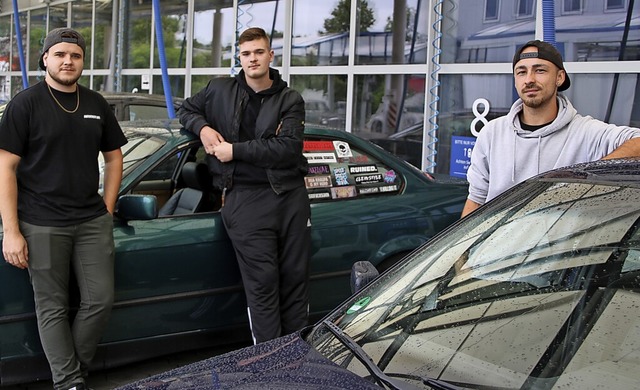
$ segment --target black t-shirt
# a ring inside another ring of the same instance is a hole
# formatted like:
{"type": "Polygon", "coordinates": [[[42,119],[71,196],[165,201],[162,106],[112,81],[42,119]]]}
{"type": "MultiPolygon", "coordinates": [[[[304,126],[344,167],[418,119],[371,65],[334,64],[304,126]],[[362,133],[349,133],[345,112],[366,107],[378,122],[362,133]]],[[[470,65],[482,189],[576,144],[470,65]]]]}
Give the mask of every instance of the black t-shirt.
{"type": "Polygon", "coordinates": [[[78,94],[49,91],[46,83],[42,81],[16,95],[7,105],[0,124],[0,148],[8,151],[21,157],[17,172],[18,188],[18,209],[19,219],[28,223],[44,226],[67,226],[87,221],[105,213],[106,209],[102,196],[98,193],[99,183],[98,157],[100,152],[114,151],[124,145],[127,141],[109,105],[102,95],[79,85],[78,94]],[[74,113],[65,112],[53,98],[52,93],[66,110],[73,111],[79,101],[78,109],[74,113]]]}
{"type": "MultiPolygon", "coordinates": [[[[240,126],[239,141],[243,142],[252,140],[256,140],[256,123],[262,104],[263,95],[256,93],[243,83],[243,87],[247,90],[249,94],[248,101],[243,112],[240,126]]],[[[269,187],[269,182],[265,169],[241,160],[236,160],[233,181],[233,186],[237,188],[244,187],[269,187]]]]}

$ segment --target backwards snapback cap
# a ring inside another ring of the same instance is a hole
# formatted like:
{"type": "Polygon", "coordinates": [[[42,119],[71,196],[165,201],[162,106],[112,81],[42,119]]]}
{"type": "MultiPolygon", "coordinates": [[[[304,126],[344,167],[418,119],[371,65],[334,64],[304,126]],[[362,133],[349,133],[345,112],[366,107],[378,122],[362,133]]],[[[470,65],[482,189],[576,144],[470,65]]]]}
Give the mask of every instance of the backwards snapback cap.
{"type": "Polygon", "coordinates": [[[540,58],[551,62],[560,69],[565,71],[565,79],[562,85],[558,86],[558,91],[564,91],[570,87],[570,80],[563,65],[563,60],[561,55],[557,49],[552,44],[538,40],[532,40],[523,45],[521,48],[517,50],[513,58],[512,69],[515,69],[516,65],[520,60],[530,58],[540,58]],[[523,53],[524,49],[532,46],[537,48],[538,52],[531,52],[523,53]]]}
{"type": "Polygon", "coordinates": [[[53,46],[59,43],[63,43],[64,42],[77,44],[83,51],[83,55],[85,52],[85,41],[82,35],[78,32],[70,28],[63,27],[51,30],[45,38],[42,53],[39,60],[39,65],[42,70],[46,70],[43,60],[43,55],[53,46]]]}

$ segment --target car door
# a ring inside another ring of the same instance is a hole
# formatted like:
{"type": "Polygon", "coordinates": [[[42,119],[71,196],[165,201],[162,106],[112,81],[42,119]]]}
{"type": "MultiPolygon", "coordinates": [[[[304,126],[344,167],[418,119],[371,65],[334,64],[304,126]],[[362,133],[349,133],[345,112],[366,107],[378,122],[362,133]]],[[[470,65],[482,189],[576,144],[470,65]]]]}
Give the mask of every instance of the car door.
{"type": "Polygon", "coordinates": [[[462,187],[457,196],[441,187],[433,185],[413,172],[411,167],[382,152],[377,146],[359,139],[348,137],[341,132],[336,132],[331,135],[306,136],[304,146],[304,153],[309,163],[309,173],[305,180],[312,206],[312,236],[313,242],[311,268],[311,311],[318,314],[331,309],[350,295],[349,273],[354,262],[366,260],[383,269],[423,243],[442,227],[438,219],[448,217],[450,222],[458,218],[460,208],[447,211],[446,205],[461,204],[466,193],[462,187]]]}
{"type": "MultiPolygon", "coordinates": [[[[202,330],[230,328],[246,323],[246,312],[240,277],[232,247],[223,225],[219,211],[204,211],[191,214],[174,215],[146,220],[118,221],[114,233],[116,248],[115,278],[116,282],[116,302],[104,341],[116,341],[131,338],[144,338],[202,330]]],[[[146,172],[130,190],[131,194],[147,193],[149,182],[170,181],[174,183],[172,192],[179,190],[182,184],[178,174],[186,161],[203,161],[204,155],[199,145],[188,150],[181,150],[167,156],[146,172]]],[[[164,199],[168,194],[156,198],[164,199]]],[[[159,200],[158,208],[163,205],[159,200]]]]}

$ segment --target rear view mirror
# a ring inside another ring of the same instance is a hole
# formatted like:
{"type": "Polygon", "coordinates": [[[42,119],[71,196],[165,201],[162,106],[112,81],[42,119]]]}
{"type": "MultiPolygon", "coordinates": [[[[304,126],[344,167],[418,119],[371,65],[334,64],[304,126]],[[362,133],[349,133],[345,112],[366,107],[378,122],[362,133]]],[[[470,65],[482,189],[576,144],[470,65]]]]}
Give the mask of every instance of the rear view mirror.
{"type": "Polygon", "coordinates": [[[155,196],[151,195],[123,195],[118,200],[115,213],[117,217],[127,221],[130,220],[149,220],[157,218],[158,214],[157,209],[157,200],[155,196]]]}
{"type": "Polygon", "coordinates": [[[358,261],[352,265],[351,274],[351,290],[352,294],[359,291],[376,278],[379,274],[378,270],[368,261],[358,261]]]}

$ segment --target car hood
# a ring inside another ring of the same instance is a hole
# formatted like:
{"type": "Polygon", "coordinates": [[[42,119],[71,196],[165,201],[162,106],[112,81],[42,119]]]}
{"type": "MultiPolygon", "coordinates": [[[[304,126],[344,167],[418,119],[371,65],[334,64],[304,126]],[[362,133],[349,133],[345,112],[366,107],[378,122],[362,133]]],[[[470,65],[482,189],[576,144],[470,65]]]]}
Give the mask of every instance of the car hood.
{"type": "Polygon", "coordinates": [[[380,389],[380,388],[349,371],[338,366],[321,355],[300,337],[300,332],[264,343],[230,352],[225,354],[191,364],[135,382],[119,388],[119,390],[160,389],[329,389],[380,389]]]}

